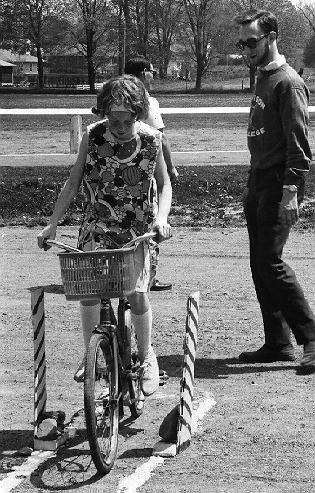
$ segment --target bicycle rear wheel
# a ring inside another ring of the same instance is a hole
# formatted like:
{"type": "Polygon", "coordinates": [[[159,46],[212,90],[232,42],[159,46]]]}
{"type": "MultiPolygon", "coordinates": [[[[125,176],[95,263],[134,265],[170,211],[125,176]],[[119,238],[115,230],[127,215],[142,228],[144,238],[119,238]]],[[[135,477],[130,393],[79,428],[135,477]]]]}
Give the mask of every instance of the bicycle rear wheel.
{"type": "Polygon", "coordinates": [[[111,469],[116,458],[118,445],[119,410],[118,399],[119,394],[118,385],[118,370],[117,357],[109,336],[105,334],[96,333],[92,335],[86,355],[84,386],[84,404],[87,434],[90,446],[90,452],[94,463],[98,471],[103,474],[107,474],[111,469]]]}

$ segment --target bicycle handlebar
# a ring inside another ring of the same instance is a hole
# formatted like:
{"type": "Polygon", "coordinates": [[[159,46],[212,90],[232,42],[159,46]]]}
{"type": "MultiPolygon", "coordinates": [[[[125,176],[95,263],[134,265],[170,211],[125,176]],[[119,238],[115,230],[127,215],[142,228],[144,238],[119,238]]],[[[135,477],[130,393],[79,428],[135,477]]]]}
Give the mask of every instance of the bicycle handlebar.
{"type": "Polygon", "coordinates": [[[56,247],[65,249],[66,251],[73,252],[77,252],[79,253],[83,251],[71,246],[55,240],[45,239],[43,241],[44,248],[46,246],[56,246],[56,247]]]}
{"type": "MultiPolygon", "coordinates": [[[[83,253],[83,251],[74,247],[55,240],[48,239],[44,239],[43,242],[44,247],[47,246],[55,246],[59,248],[62,248],[69,252],[72,252],[83,253]]],[[[138,237],[133,239],[126,244],[121,247],[122,248],[129,248],[135,245],[137,245],[146,240],[151,238],[155,238],[158,236],[156,232],[148,232],[138,237]]]]}

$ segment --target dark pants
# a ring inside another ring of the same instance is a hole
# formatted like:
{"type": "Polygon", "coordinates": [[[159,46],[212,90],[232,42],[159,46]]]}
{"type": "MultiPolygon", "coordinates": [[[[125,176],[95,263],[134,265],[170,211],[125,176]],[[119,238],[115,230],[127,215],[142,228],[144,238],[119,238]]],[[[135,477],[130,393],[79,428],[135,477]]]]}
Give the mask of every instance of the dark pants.
{"type": "Polygon", "coordinates": [[[279,213],[279,208],[282,195],[282,182],[281,175],[275,168],[265,170],[252,171],[249,180],[248,194],[245,200],[245,213],[249,235],[250,251],[250,263],[254,285],[262,313],[265,335],[265,342],[268,347],[276,348],[290,343],[290,328],[296,339],[297,344],[301,345],[315,339],[315,318],[292,269],[282,259],[283,248],[288,238],[290,229],[281,219],[279,213]]]}

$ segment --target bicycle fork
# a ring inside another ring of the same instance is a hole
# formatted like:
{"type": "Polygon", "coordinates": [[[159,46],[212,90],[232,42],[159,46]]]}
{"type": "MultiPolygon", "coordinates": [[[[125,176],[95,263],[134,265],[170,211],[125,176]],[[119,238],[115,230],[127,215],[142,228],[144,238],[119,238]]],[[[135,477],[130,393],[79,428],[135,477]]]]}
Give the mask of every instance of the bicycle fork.
{"type": "Polygon", "coordinates": [[[113,363],[113,374],[114,378],[113,387],[114,391],[110,397],[111,405],[115,406],[119,405],[119,414],[123,416],[123,405],[121,397],[120,372],[119,357],[119,353],[117,337],[117,329],[116,325],[112,321],[114,316],[113,311],[111,304],[109,300],[101,300],[100,324],[95,327],[94,332],[108,335],[106,343],[111,347],[111,356],[113,363]]]}

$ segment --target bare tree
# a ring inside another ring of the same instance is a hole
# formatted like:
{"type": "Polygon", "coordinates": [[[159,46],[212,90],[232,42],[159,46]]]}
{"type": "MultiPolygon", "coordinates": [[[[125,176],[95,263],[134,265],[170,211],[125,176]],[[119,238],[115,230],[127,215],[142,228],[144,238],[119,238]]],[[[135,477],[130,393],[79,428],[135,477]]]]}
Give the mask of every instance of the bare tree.
{"type": "Polygon", "coordinates": [[[149,30],[149,0],[135,0],[135,25],[137,33],[137,46],[136,50],[139,54],[143,54],[146,58],[148,52],[149,30]]]}
{"type": "Polygon", "coordinates": [[[82,21],[81,32],[80,36],[80,23],[78,26],[78,40],[81,52],[85,55],[87,61],[88,73],[88,81],[91,93],[95,91],[97,60],[97,53],[99,45],[102,43],[106,30],[107,0],[75,0],[80,14],[80,20],[82,21]]]}
{"type": "Polygon", "coordinates": [[[210,64],[212,48],[212,38],[213,24],[215,20],[215,13],[220,4],[219,0],[183,0],[185,10],[188,20],[188,27],[185,31],[186,38],[190,46],[196,66],[196,76],[195,89],[200,90],[202,81],[202,77],[206,72],[210,64]]]}
{"type": "Polygon", "coordinates": [[[315,32],[315,5],[312,3],[307,3],[309,2],[304,3],[300,2],[297,7],[300,12],[306,20],[312,32],[315,32]]]}
{"type": "Polygon", "coordinates": [[[161,78],[165,78],[167,75],[167,70],[171,59],[172,53],[171,49],[174,38],[178,31],[182,14],[182,0],[153,0],[152,7],[152,18],[155,24],[156,40],[158,49],[159,67],[159,74],[161,78]]]}
{"type": "Polygon", "coordinates": [[[120,0],[122,6],[122,10],[124,15],[125,29],[125,54],[126,58],[129,58],[133,50],[132,45],[133,47],[134,31],[134,25],[133,23],[131,9],[130,4],[130,0],[120,0]]]}

